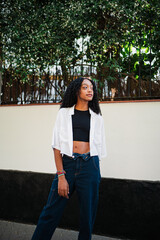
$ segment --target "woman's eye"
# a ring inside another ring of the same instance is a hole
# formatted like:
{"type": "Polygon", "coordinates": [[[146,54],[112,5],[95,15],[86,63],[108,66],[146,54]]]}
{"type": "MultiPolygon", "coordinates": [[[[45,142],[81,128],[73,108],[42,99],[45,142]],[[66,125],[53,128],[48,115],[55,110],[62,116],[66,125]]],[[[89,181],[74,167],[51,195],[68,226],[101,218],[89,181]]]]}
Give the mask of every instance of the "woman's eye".
{"type": "Polygon", "coordinates": [[[86,86],[83,86],[83,89],[91,88],[89,89],[93,90],[93,89],[92,85],[91,87],[87,86],[89,87],[86,86]]]}

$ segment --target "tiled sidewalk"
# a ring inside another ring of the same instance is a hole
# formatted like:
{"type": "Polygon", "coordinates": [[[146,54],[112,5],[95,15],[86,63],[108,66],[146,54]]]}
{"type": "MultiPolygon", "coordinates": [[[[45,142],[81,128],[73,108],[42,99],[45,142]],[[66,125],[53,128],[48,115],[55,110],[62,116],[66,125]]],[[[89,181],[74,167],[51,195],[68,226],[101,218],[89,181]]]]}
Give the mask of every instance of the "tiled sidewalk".
{"type": "MultiPolygon", "coordinates": [[[[20,223],[11,222],[0,220],[0,240],[30,240],[35,228],[35,225],[24,224],[20,223]]],[[[78,232],[70,230],[66,230],[58,228],[55,232],[53,238],[52,236],[52,240],[77,240],[78,232]]],[[[121,240],[114,238],[101,236],[97,235],[93,235],[92,240],[121,240]]]]}

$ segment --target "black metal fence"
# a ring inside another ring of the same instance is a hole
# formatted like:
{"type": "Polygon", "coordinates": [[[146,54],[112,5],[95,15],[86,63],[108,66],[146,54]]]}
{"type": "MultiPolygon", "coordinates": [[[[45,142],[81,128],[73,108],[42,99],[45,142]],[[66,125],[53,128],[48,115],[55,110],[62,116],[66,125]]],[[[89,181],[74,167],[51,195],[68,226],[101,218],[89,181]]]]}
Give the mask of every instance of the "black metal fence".
{"type": "Polygon", "coordinates": [[[96,82],[100,101],[111,100],[111,101],[116,100],[149,99],[160,99],[160,68],[152,49],[152,45],[149,45],[149,47],[140,45],[138,49],[138,54],[131,51],[131,47],[132,43],[130,42],[128,46],[128,52],[124,54],[124,49],[119,46],[119,54],[115,56],[114,53],[115,49],[113,47],[109,49],[107,55],[105,52],[106,64],[100,66],[87,63],[82,59],[81,64],[68,68],[67,72],[63,73],[61,66],[57,65],[38,75],[36,72],[32,72],[27,76],[28,80],[25,83],[21,82],[21,77],[14,78],[11,69],[4,69],[3,76],[3,80],[1,100],[1,104],[19,104],[42,103],[54,103],[61,102],[64,93],[70,81],[79,76],[91,76],[96,82]],[[143,51],[147,48],[147,53],[143,51]]]}
{"type": "MultiPolygon", "coordinates": [[[[28,77],[32,80],[28,83],[22,83],[17,79],[13,81],[12,85],[9,85],[6,78],[3,79],[2,92],[1,104],[20,104],[43,103],[54,103],[61,102],[62,98],[67,86],[65,82],[62,74],[60,68],[55,74],[45,73],[40,77],[34,74],[28,77]]],[[[144,80],[140,78],[138,79],[135,78],[133,73],[125,74],[117,73],[118,77],[114,81],[110,81],[106,79],[101,79],[102,81],[99,80],[96,73],[92,72],[94,66],[83,66],[85,65],[79,67],[83,70],[83,76],[90,76],[96,80],[96,84],[98,89],[99,96],[99,100],[102,101],[124,100],[141,99],[160,99],[160,79],[156,78],[153,81],[152,79],[144,80]]],[[[73,74],[68,76],[68,83],[80,75],[81,74],[77,74],[77,71],[74,71],[73,74]]]]}

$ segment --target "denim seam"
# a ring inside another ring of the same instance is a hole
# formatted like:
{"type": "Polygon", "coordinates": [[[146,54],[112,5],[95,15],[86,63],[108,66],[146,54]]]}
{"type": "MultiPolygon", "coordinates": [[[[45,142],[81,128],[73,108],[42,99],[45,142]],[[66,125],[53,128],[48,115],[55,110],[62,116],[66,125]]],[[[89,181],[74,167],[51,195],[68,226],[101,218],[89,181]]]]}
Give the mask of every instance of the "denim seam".
{"type": "Polygon", "coordinates": [[[99,171],[99,167],[98,169],[95,162],[95,158],[93,156],[93,163],[96,170],[99,171]]]}
{"type": "Polygon", "coordinates": [[[53,198],[54,192],[55,194],[55,189],[53,189],[52,192],[51,196],[48,202],[47,206],[50,206],[53,198]]]}

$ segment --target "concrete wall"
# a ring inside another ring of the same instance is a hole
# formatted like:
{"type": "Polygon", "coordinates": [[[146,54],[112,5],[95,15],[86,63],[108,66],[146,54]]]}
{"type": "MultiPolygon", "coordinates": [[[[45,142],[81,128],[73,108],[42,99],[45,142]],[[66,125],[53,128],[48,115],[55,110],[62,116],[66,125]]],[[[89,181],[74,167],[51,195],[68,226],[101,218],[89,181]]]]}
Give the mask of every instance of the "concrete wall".
{"type": "MultiPolygon", "coordinates": [[[[144,102],[113,102],[100,104],[105,123],[106,138],[107,150],[108,154],[107,158],[101,160],[101,173],[102,177],[100,186],[99,197],[99,205],[93,232],[97,234],[135,240],[160,240],[160,235],[159,231],[160,227],[160,154],[159,146],[160,138],[160,101],[146,101],[144,102]]],[[[1,209],[0,214],[0,218],[5,220],[36,224],[41,211],[46,203],[55,172],[56,171],[54,162],[53,151],[51,147],[52,133],[54,124],[59,107],[57,104],[49,104],[45,105],[11,106],[0,106],[0,190],[1,194],[0,203],[1,209]]],[[[76,191],[71,198],[65,210],[59,226],[63,228],[78,230],[79,216],[79,211],[76,191]]]]}
{"type": "MultiPolygon", "coordinates": [[[[106,159],[101,159],[101,175],[105,178],[131,179],[144,180],[160,180],[160,151],[159,147],[160,139],[160,101],[147,101],[143,102],[119,102],[101,103],[100,105],[105,123],[106,141],[108,155],[106,159]]],[[[9,106],[0,106],[0,169],[9,170],[29,171],[47,173],[52,173],[56,171],[54,162],[53,151],[51,147],[52,132],[57,113],[59,108],[59,104],[50,104],[46,105],[9,106]]]]}

